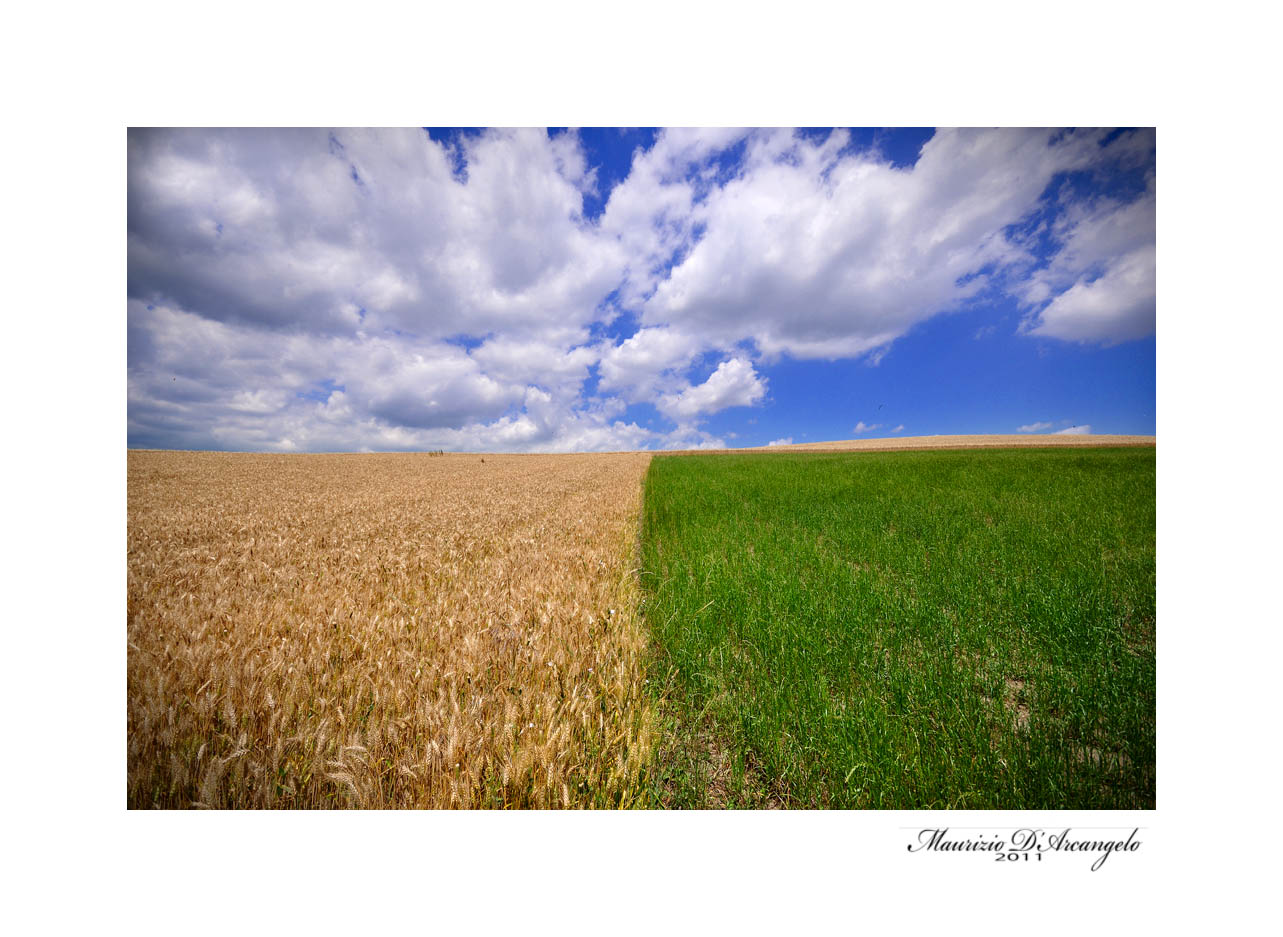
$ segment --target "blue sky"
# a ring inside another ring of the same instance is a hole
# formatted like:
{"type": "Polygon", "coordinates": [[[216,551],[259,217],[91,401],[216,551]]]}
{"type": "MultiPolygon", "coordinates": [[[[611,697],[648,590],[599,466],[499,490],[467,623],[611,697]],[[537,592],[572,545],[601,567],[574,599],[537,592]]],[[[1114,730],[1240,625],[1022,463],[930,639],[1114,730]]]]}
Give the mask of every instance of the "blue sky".
{"type": "Polygon", "coordinates": [[[758,446],[774,442],[962,433],[1155,432],[1155,140],[1153,130],[587,129],[415,129],[399,130],[137,130],[128,135],[128,444],[132,447],[283,451],[446,450],[558,451],[758,446]]]}

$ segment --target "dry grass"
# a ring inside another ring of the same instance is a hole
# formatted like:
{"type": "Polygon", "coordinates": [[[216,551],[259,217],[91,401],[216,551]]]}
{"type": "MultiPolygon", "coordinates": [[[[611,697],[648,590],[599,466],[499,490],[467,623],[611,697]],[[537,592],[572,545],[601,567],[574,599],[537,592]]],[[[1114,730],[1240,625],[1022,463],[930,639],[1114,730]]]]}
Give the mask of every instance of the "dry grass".
{"type": "Polygon", "coordinates": [[[449,455],[264,455],[133,451],[128,456],[128,799],[130,807],[543,807],[628,805],[641,795],[641,773],[651,747],[651,717],[642,684],[645,634],[636,615],[635,534],[647,454],[541,456],[449,455]]]}

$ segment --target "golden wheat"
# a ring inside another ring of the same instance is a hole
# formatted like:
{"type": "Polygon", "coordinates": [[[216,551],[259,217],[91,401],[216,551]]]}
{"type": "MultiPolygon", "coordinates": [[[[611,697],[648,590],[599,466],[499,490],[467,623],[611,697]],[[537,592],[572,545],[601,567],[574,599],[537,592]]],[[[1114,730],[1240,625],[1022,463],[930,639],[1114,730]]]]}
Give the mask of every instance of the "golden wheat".
{"type": "Polygon", "coordinates": [[[643,687],[645,636],[636,608],[635,540],[646,454],[530,456],[394,454],[376,455],[268,455],[131,451],[128,456],[128,802],[131,807],[546,807],[625,806],[637,799],[651,742],[651,717],[643,687]]]}

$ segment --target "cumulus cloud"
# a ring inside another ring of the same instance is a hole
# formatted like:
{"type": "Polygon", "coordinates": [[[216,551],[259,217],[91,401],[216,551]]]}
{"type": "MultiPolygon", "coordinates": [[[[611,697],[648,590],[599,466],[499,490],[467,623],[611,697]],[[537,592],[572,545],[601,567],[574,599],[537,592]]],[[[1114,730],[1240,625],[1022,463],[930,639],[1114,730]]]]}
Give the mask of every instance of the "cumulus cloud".
{"type": "Polygon", "coordinates": [[[1093,280],[1083,276],[1044,307],[1028,330],[1030,334],[1081,342],[1099,342],[1110,344],[1146,336],[1154,332],[1156,315],[1155,280],[1155,249],[1151,246],[1130,253],[1109,264],[1104,273],[1093,280]]]}
{"type": "Polygon", "coordinates": [[[882,424],[879,423],[870,425],[861,420],[857,424],[853,429],[852,432],[859,434],[873,431],[881,428],[882,424]]]}
{"type": "Polygon", "coordinates": [[[711,414],[735,406],[751,406],[763,398],[766,392],[766,383],[755,371],[751,363],[742,358],[734,358],[720,364],[703,384],[688,387],[679,393],[666,395],[659,399],[657,406],[660,411],[675,419],[689,418],[704,414],[711,414]]]}
{"type": "Polygon", "coordinates": [[[130,329],[146,339],[130,339],[129,434],[133,446],[331,451],[370,449],[530,450],[633,449],[655,443],[657,434],[620,419],[622,400],[585,401],[550,379],[548,390],[529,385],[500,367],[490,374],[462,348],[442,342],[366,336],[293,335],[207,320],[187,311],[130,301],[130,329]]]}
{"type": "Polygon", "coordinates": [[[1029,424],[1022,425],[1018,427],[1018,432],[1023,433],[1038,433],[1050,429],[1054,424],[1050,422],[1041,421],[1037,421],[1029,424]]]}
{"type": "Polygon", "coordinates": [[[899,433],[905,430],[905,424],[898,424],[891,432],[895,433],[899,433]]]}
{"type": "Polygon", "coordinates": [[[767,447],[793,445],[793,437],[785,437],[779,439],[773,440],[767,443],[767,447]]]}
{"type": "Polygon", "coordinates": [[[699,197],[709,189],[709,162],[716,154],[744,138],[746,132],[732,129],[701,129],[681,128],[662,131],[651,148],[636,154],[628,178],[611,192],[601,223],[602,232],[622,248],[626,257],[626,277],[621,289],[621,302],[632,308],[642,303],[663,279],[673,257],[689,248],[696,236],[699,220],[695,212],[699,197]]]}
{"type": "Polygon", "coordinates": [[[1053,435],[1086,435],[1091,433],[1091,426],[1085,424],[1072,426],[1056,431],[1053,435]]]}
{"type": "MultiPolygon", "coordinates": [[[[1153,172],[1149,172],[1144,193],[1130,201],[1108,198],[1066,204],[1050,234],[1061,245],[1047,265],[1034,272],[1019,290],[1030,310],[1021,327],[1027,334],[1076,342],[1110,345],[1154,334],[1156,321],[1156,201],[1153,172]]],[[[1137,139],[1152,146],[1153,133],[1141,133],[1137,139]]]]}
{"type": "Polygon", "coordinates": [[[723,449],[727,447],[724,439],[713,435],[699,428],[693,422],[686,422],[677,424],[676,429],[664,436],[659,442],[658,447],[664,449],[676,450],[695,449],[723,449]]]}
{"type": "Polygon", "coordinates": [[[660,442],[664,436],[617,419],[623,408],[618,400],[585,398],[580,390],[600,355],[587,341],[600,301],[624,275],[623,249],[582,219],[582,197],[597,184],[574,134],[493,130],[442,144],[421,131],[144,131],[129,134],[129,408],[131,444],[229,448],[635,448],[660,442]]]}
{"type": "MultiPolygon", "coordinates": [[[[919,322],[965,303],[989,283],[983,269],[1022,261],[1022,252],[1003,231],[1031,211],[1055,174],[1088,166],[1097,155],[1099,134],[1056,134],[1036,130],[994,131],[940,130],[924,147],[914,167],[895,167],[873,151],[853,151],[843,130],[817,141],[785,131],[760,131],[743,138],[744,158],[735,176],[700,197],[681,173],[668,182],[652,171],[638,178],[643,193],[631,193],[632,177],[615,191],[621,202],[653,204],[651,257],[670,251],[675,261],[668,275],[655,281],[652,260],[644,277],[629,276],[635,294],[643,299],[643,323],[657,327],[677,324],[711,344],[751,339],[763,354],[811,358],[854,357],[884,348],[919,322]]],[[[671,145],[669,161],[684,159],[685,150],[671,145]]]]}
{"type": "Polygon", "coordinates": [[[366,329],[393,327],[439,338],[458,333],[545,331],[554,308],[563,327],[588,324],[600,299],[619,279],[623,258],[619,248],[582,225],[582,155],[575,159],[573,141],[553,142],[541,131],[488,132],[459,142],[467,180],[456,179],[450,151],[420,131],[201,130],[143,131],[129,135],[129,287],[131,296],[153,300],[162,298],[213,319],[272,327],[343,331],[361,323],[366,329]]]}
{"type": "Polygon", "coordinates": [[[675,393],[687,386],[680,374],[689,367],[699,351],[699,342],[674,328],[644,328],[618,345],[607,346],[601,355],[599,373],[599,389],[620,391],[630,402],[652,399],[660,392],[675,393]]]}

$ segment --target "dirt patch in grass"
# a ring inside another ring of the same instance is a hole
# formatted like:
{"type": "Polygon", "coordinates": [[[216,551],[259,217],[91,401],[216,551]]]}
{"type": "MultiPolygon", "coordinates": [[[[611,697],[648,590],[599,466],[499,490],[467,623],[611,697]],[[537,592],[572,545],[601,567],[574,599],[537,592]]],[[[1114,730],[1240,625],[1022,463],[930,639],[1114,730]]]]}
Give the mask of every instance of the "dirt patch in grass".
{"type": "Polygon", "coordinates": [[[1089,746],[1080,746],[1074,749],[1073,758],[1076,763],[1090,765],[1094,767],[1104,767],[1111,770],[1121,770],[1130,766],[1132,760],[1122,751],[1103,751],[1097,748],[1089,746]]]}
{"type": "Polygon", "coordinates": [[[1004,682],[1005,688],[1004,705],[1013,716],[1016,732],[1027,732],[1029,724],[1030,709],[1025,699],[1025,681],[1014,678],[1006,678],[1004,682]]]}

